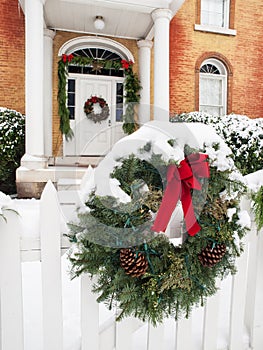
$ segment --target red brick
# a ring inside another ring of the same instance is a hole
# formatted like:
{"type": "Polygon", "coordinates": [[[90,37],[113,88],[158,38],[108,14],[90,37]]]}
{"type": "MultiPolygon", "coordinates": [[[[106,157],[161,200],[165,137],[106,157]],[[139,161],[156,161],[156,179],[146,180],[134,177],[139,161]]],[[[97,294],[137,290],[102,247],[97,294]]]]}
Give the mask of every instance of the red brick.
{"type": "Polygon", "coordinates": [[[260,0],[252,0],[247,2],[244,8],[244,2],[240,0],[231,1],[231,7],[232,11],[230,21],[230,27],[237,30],[237,36],[231,36],[195,31],[194,24],[200,23],[200,16],[198,16],[200,0],[186,0],[182,7],[171,22],[170,31],[170,110],[174,113],[188,112],[198,109],[198,74],[195,74],[196,65],[201,56],[208,52],[214,52],[229,62],[232,68],[232,76],[229,82],[229,94],[228,113],[234,112],[235,113],[245,114],[252,118],[263,117],[263,72],[261,68],[263,61],[263,48],[262,44],[263,26],[263,2],[260,0]]]}
{"type": "Polygon", "coordinates": [[[14,109],[22,113],[25,113],[25,42],[24,15],[22,9],[19,9],[18,0],[1,0],[0,5],[1,20],[0,29],[0,82],[1,80],[0,89],[0,106],[14,109]]]}

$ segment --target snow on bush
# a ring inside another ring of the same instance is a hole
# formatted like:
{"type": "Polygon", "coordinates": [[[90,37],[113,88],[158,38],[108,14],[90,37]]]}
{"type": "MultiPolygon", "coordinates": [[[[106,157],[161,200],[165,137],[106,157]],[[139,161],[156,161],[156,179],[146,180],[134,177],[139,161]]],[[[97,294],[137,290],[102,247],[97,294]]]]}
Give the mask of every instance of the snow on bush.
{"type": "Polygon", "coordinates": [[[187,122],[200,122],[212,125],[216,131],[225,141],[232,151],[235,164],[242,174],[245,175],[254,172],[263,168],[263,118],[251,119],[246,116],[232,114],[220,117],[218,116],[214,116],[201,112],[192,112],[190,113],[184,113],[171,118],[171,122],[178,122],[182,121],[187,122]]]}
{"type": "Polygon", "coordinates": [[[11,194],[16,192],[15,181],[15,169],[19,166],[21,157],[24,153],[25,135],[25,117],[17,111],[4,108],[0,108],[0,155],[1,153],[0,162],[0,190],[6,193],[11,194]]]}
{"type": "Polygon", "coordinates": [[[2,192],[0,190],[0,218],[3,218],[6,222],[5,213],[7,211],[12,211],[18,214],[13,208],[13,204],[10,196],[6,195],[2,192]]]}

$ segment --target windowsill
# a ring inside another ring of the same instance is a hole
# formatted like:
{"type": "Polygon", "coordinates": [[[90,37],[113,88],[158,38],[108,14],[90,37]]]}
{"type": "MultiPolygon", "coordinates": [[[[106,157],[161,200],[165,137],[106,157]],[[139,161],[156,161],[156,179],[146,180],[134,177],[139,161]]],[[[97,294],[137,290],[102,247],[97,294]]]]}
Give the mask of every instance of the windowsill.
{"type": "Polygon", "coordinates": [[[203,25],[195,24],[194,28],[196,31],[200,31],[213,33],[227,35],[236,36],[237,31],[233,29],[225,28],[218,27],[209,25],[203,25]]]}

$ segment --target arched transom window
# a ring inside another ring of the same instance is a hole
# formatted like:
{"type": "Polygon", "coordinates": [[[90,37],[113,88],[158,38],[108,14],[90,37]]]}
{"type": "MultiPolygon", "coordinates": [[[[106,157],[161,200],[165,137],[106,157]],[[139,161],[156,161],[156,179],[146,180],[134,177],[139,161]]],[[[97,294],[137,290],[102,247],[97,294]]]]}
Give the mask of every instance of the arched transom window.
{"type": "Polygon", "coordinates": [[[104,48],[96,47],[87,47],[89,48],[84,48],[74,51],[73,54],[75,56],[87,57],[92,58],[95,62],[94,64],[87,67],[77,66],[79,65],[70,64],[68,68],[69,73],[78,73],[85,74],[113,76],[118,76],[123,77],[124,73],[122,69],[118,70],[112,69],[105,69],[100,66],[99,62],[108,60],[115,61],[119,61],[123,59],[119,54],[104,48]]]}
{"type": "Polygon", "coordinates": [[[226,68],[222,62],[218,60],[214,59],[208,59],[203,62],[200,69],[199,88],[199,110],[214,115],[223,115],[227,113],[227,72],[226,68]]]}

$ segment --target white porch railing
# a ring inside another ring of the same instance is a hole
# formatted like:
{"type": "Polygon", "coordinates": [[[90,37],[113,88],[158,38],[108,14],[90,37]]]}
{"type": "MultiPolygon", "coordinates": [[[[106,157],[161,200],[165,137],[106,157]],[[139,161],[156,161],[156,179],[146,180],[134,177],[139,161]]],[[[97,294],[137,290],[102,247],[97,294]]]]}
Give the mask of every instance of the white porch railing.
{"type": "MultiPolygon", "coordinates": [[[[246,239],[244,252],[237,262],[238,273],[231,280],[231,291],[229,306],[224,305],[228,326],[224,335],[225,343],[223,347],[218,343],[222,332],[219,325],[222,305],[227,303],[224,292],[225,284],[218,282],[221,288],[216,295],[208,299],[201,317],[196,319],[193,315],[187,320],[183,319],[177,322],[169,320],[156,328],[132,318],[116,323],[113,316],[101,325],[99,321],[99,307],[96,301],[96,296],[91,293],[91,282],[88,275],[81,277],[81,301],[80,305],[81,321],[81,350],[196,350],[262,350],[263,346],[263,232],[258,233],[253,221],[252,228],[246,239]],[[200,341],[198,346],[195,341],[197,337],[200,341]]],[[[63,350],[63,324],[61,274],[61,254],[68,248],[69,244],[61,235],[60,223],[61,219],[61,213],[56,191],[52,183],[48,183],[41,197],[39,208],[39,234],[36,238],[20,234],[22,229],[22,219],[13,212],[7,212],[7,223],[0,219],[0,350],[31,350],[24,347],[23,308],[23,294],[21,268],[21,263],[27,261],[41,261],[42,299],[42,325],[43,341],[36,350],[63,350]]],[[[244,205],[250,206],[248,201],[244,205]]]]}

